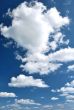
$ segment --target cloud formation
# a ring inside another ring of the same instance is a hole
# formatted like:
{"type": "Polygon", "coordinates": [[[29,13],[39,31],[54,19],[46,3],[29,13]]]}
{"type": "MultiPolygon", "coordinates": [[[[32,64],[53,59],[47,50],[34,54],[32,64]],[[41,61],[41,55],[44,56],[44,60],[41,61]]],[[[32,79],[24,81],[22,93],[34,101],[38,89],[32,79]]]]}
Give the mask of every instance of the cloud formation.
{"type": "Polygon", "coordinates": [[[37,104],[34,100],[28,99],[15,99],[15,103],[23,105],[42,105],[38,103],[37,104]]]}
{"type": "Polygon", "coordinates": [[[74,61],[74,48],[67,47],[69,48],[60,49],[60,50],[53,53],[49,54],[49,60],[55,62],[69,62],[74,61]]]}
{"type": "Polygon", "coordinates": [[[73,80],[70,82],[66,83],[64,87],[62,87],[58,90],[57,91],[61,93],[60,96],[62,96],[66,98],[66,102],[74,102],[74,80],[73,80]]]}
{"type": "MultiPolygon", "coordinates": [[[[68,47],[69,48],[64,48],[49,54],[47,56],[42,54],[36,53],[32,54],[31,56],[29,53],[27,58],[20,57],[22,56],[17,56],[17,59],[19,59],[23,62],[22,63],[20,66],[21,69],[22,67],[23,71],[27,70],[25,71],[29,71],[29,73],[33,73],[37,72],[41,74],[47,74],[51,72],[53,72],[58,69],[63,65],[63,63],[74,61],[74,48],[68,47]],[[26,61],[27,63],[24,65],[24,64],[26,61]]],[[[73,65],[71,66],[69,66],[68,69],[73,70],[73,65]]]]}
{"type": "Polygon", "coordinates": [[[0,92],[0,97],[16,97],[15,93],[11,93],[5,92],[0,92]]]}
{"type": "Polygon", "coordinates": [[[56,8],[54,7],[48,10],[47,11],[47,7],[42,4],[44,3],[38,2],[36,1],[34,5],[30,4],[26,5],[28,4],[25,2],[20,5],[11,12],[13,20],[12,21],[12,26],[6,27],[8,26],[3,26],[1,29],[2,36],[3,35],[7,38],[12,38],[15,42],[16,40],[17,44],[23,47],[28,49],[28,50],[32,52],[33,51],[43,51],[47,49],[48,45],[48,41],[50,33],[55,33],[56,31],[54,30],[57,30],[61,28],[63,26],[69,24],[69,20],[68,17],[62,17],[56,8]]]}
{"type": "Polygon", "coordinates": [[[68,68],[68,71],[74,71],[74,64],[72,65],[70,65],[66,68],[68,68]]]}
{"type": "Polygon", "coordinates": [[[50,99],[54,101],[60,99],[57,97],[53,97],[50,99]]]}
{"type": "Polygon", "coordinates": [[[11,81],[8,85],[11,87],[31,87],[29,86],[35,87],[44,88],[48,87],[48,85],[44,83],[46,82],[42,81],[42,79],[35,79],[31,76],[27,76],[20,74],[20,75],[15,78],[16,77],[12,77],[11,80],[11,81]]]}
{"type": "Polygon", "coordinates": [[[26,61],[26,65],[22,64],[19,66],[22,67],[24,71],[25,70],[29,72],[30,73],[35,73],[37,72],[41,74],[47,74],[47,73],[52,71],[52,72],[58,69],[61,65],[62,64],[56,64],[52,62],[49,62],[49,58],[47,54],[46,56],[45,53],[51,50],[56,50],[59,45],[62,44],[66,44],[66,46],[69,42],[69,40],[64,41],[64,37],[65,37],[61,32],[61,28],[69,24],[70,22],[69,18],[67,16],[65,17],[61,16],[60,12],[54,7],[49,9],[42,3],[37,1],[34,2],[28,3],[26,2],[22,3],[16,8],[12,10],[12,12],[9,11],[9,14],[12,18],[12,25],[8,27],[6,26],[1,26],[1,33],[4,37],[8,39],[10,38],[14,40],[17,44],[25,49],[26,48],[28,50],[26,54],[26,57],[22,58],[26,61]],[[52,41],[50,40],[51,38],[52,40],[52,41]]]}

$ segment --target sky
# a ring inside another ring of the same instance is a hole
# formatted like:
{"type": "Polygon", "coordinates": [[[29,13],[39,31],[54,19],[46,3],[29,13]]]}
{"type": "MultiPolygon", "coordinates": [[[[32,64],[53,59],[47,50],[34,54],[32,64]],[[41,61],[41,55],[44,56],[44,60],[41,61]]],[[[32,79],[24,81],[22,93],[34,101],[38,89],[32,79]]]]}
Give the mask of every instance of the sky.
{"type": "Polygon", "coordinates": [[[74,0],[35,0],[37,1],[31,0],[0,0],[0,110],[74,110],[74,21],[74,0]]]}

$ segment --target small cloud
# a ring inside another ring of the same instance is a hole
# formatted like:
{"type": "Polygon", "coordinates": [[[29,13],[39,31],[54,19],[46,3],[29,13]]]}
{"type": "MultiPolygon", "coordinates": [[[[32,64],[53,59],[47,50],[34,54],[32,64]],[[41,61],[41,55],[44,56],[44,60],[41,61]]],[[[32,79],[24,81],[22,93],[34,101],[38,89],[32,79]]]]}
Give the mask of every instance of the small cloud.
{"type": "Polygon", "coordinates": [[[54,101],[60,99],[57,97],[53,97],[50,99],[54,101]]]}
{"type": "Polygon", "coordinates": [[[66,71],[71,72],[69,71],[74,71],[74,63],[73,65],[69,65],[67,68],[69,69],[66,71]]]}
{"type": "Polygon", "coordinates": [[[0,97],[16,97],[15,93],[11,93],[5,92],[0,92],[0,97]]]}
{"type": "Polygon", "coordinates": [[[28,99],[18,99],[20,100],[16,99],[15,98],[15,102],[16,104],[27,105],[42,105],[40,103],[36,103],[34,100],[28,99]]]}
{"type": "Polygon", "coordinates": [[[54,92],[58,92],[56,90],[52,89],[51,92],[56,93],[54,92]]]}

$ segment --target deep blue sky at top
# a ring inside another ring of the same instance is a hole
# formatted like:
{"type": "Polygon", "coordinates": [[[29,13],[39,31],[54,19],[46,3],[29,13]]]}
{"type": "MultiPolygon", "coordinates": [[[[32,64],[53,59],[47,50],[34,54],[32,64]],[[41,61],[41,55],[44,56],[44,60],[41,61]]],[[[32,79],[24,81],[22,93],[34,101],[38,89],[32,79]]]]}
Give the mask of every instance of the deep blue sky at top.
{"type": "MultiPolygon", "coordinates": [[[[69,76],[69,74],[65,74],[63,73],[67,71],[64,70],[65,68],[66,67],[62,67],[62,69],[55,72],[56,73],[50,74],[47,76],[39,76],[38,74],[34,75],[33,76],[37,78],[41,78],[45,80],[47,84],[50,84],[50,89],[44,90],[46,89],[39,89],[35,88],[33,92],[32,88],[28,88],[24,89],[24,88],[19,91],[19,89],[13,88],[15,89],[11,88],[8,88],[8,85],[7,85],[10,80],[11,77],[14,76],[18,76],[16,75],[21,74],[21,69],[19,69],[20,63],[20,62],[15,59],[15,51],[17,51],[21,52],[22,55],[23,51],[23,50],[15,48],[12,47],[14,46],[11,46],[7,48],[6,48],[2,45],[5,44],[8,40],[4,38],[0,34],[0,91],[7,91],[11,92],[10,91],[14,92],[18,94],[20,98],[24,97],[29,98],[27,97],[32,98],[33,96],[33,99],[42,100],[38,98],[44,96],[47,98],[47,99],[53,95],[51,92],[49,95],[49,90],[52,89],[59,88],[65,84],[69,79],[70,81],[69,76]],[[38,94],[38,96],[35,95],[38,94]],[[49,76],[51,77],[48,77],[49,76]],[[29,91],[31,92],[28,92],[29,91]],[[20,95],[21,94],[23,95],[20,95]]],[[[71,19],[71,21],[74,21],[74,10],[73,12],[74,4],[74,0],[72,0],[71,5],[68,3],[68,0],[53,0],[56,2],[51,2],[51,0],[39,0],[39,1],[44,3],[48,8],[54,7],[54,6],[60,11],[63,16],[68,15],[71,19]],[[65,11],[69,10],[70,12],[68,13],[65,11]]],[[[11,10],[17,7],[20,3],[24,2],[24,0],[0,0],[0,23],[2,23],[2,21],[5,25],[9,25],[11,24],[11,20],[10,18],[5,16],[4,18],[3,16],[7,11],[10,7],[11,10]]],[[[65,28],[64,33],[66,34],[67,38],[71,39],[70,40],[70,46],[73,47],[74,45],[73,43],[74,39],[74,22],[71,22],[69,28],[70,26],[70,30],[69,30],[65,28]]],[[[48,100],[44,99],[47,104],[48,100]]],[[[27,0],[28,2],[31,0],[27,0]]],[[[71,74],[73,74],[72,72],[71,74]]],[[[57,94],[56,95],[57,97],[57,94]]]]}

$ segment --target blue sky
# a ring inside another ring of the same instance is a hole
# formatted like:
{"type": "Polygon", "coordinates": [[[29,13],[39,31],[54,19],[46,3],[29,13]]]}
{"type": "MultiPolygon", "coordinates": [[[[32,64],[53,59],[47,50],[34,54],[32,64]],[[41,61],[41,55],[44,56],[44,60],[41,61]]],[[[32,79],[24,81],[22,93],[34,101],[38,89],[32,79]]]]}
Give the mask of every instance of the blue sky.
{"type": "Polygon", "coordinates": [[[74,17],[73,13],[74,7],[74,1],[72,0],[41,0],[35,1],[25,0],[27,1],[21,0],[15,0],[7,1],[1,0],[0,3],[0,57],[0,106],[0,110],[54,110],[73,110],[74,108],[74,37],[73,39],[74,33],[74,17]]]}

